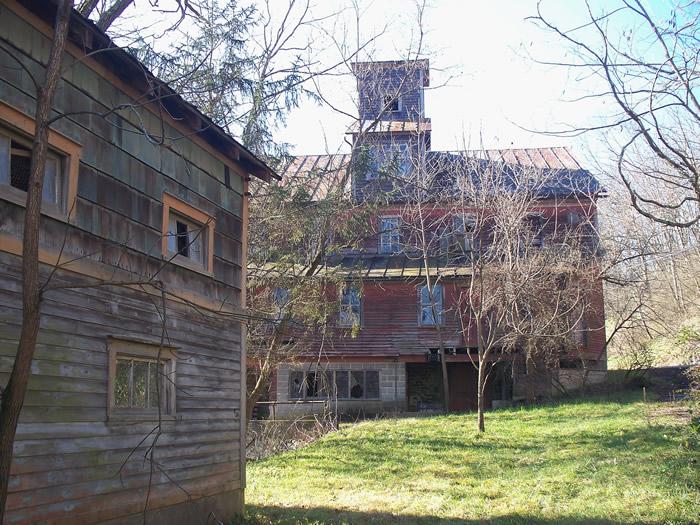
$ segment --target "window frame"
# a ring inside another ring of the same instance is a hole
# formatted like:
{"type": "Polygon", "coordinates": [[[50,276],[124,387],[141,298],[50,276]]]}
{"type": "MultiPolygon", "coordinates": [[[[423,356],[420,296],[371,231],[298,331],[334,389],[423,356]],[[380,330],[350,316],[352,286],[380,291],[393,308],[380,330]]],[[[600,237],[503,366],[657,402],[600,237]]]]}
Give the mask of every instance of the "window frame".
{"type": "Polygon", "coordinates": [[[366,401],[374,401],[381,400],[381,370],[377,369],[373,369],[353,370],[349,368],[342,368],[340,369],[327,369],[307,370],[293,369],[289,370],[288,383],[288,400],[293,401],[337,399],[339,401],[353,401],[357,402],[366,401]],[[367,373],[373,373],[377,375],[377,396],[371,397],[367,396],[367,373]],[[362,374],[362,397],[352,397],[352,386],[353,374],[362,374]],[[346,389],[347,395],[342,397],[338,396],[337,379],[338,372],[346,374],[347,382],[346,389]],[[293,375],[300,375],[302,379],[301,388],[302,392],[297,395],[292,395],[293,391],[293,386],[292,379],[293,375]],[[314,384],[316,392],[321,392],[321,395],[308,395],[310,384],[308,379],[310,375],[314,376],[314,384]],[[319,389],[318,377],[322,378],[321,388],[319,389]],[[332,384],[328,385],[328,381],[329,373],[332,380],[332,384]],[[324,389],[327,391],[327,395],[323,395],[324,389]]]}
{"type": "Polygon", "coordinates": [[[363,304],[361,291],[357,286],[347,285],[340,289],[338,321],[337,326],[345,328],[362,327],[362,322],[363,304]],[[343,317],[344,307],[349,307],[351,317],[354,313],[353,311],[355,305],[351,302],[347,305],[342,301],[346,295],[350,297],[352,291],[356,292],[357,302],[357,317],[356,315],[357,322],[351,322],[349,323],[343,322],[343,317]]]}
{"type": "Polygon", "coordinates": [[[389,114],[393,114],[400,113],[403,109],[402,98],[401,93],[395,92],[393,93],[388,93],[384,95],[384,104],[385,112],[389,114]],[[396,109],[392,109],[395,103],[396,109]]]}
{"type": "Polygon", "coordinates": [[[162,345],[156,342],[126,337],[108,336],[108,390],[107,417],[109,421],[133,420],[144,421],[151,421],[158,420],[159,412],[158,408],[128,408],[116,406],[115,394],[117,363],[118,358],[130,358],[135,360],[158,361],[163,364],[164,374],[169,378],[163,382],[166,389],[166,396],[162,403],[160,414],[161,419],[176,420],[176,377],[177,347],[162,345]]]}
{"type": "Polygon", "coordinates": [[[162,255],[163,259],[195,271],[213,275],[213,263],[215,220],[212,216],[175,197],[168,193],[163,193],[162,239],[162,255]],[[202,241],[202,248],[203,254],[201,263],[189,257],[170,250],[169,243],[172,237],[169,233],[170,220],[171,212],[187,221],[200,225],[203,231],[198,236],[202,241]]]}
{"type": "MultiPolygon", "coordinates": [[[[443,284],[439,283],[434,283],[432,286],[434,291],[438,286],[440,290],[440,303],[435,305],[437,316],[438,316],[437,323],[433,318],[433,322],[423,322],[423,312],[425,308],[431,308],[431,303],[424,305],[423,300],[423,290],[427,289],[427,285],[420,285],[418,288],[418,322],[420,326],[429,327],[442,326],[444,325],[445,301],[445,288],[443,284]]],[[[430,296],[428,292],[428,302],[430,298],[430,296]]]]}
{"type": "Polygon", "coordinates": [[[365,176],[365,180],[374,180],[379,178],[379,171],[388,166],[397,158],[399,162],[398,169],[398,175],[402,177],[406,177],[412,169],[411,158],[411,144],[407,142],[397,142],[379,141],[371,146],[371,152],[370,167],[365,176]]]}
{"type": "Polygon", "coordinates": [[[457,245],[461,251],[460,256],[472,257],[475,250],[476,238],[476,219],[473,214],[454,214],[452,217],[450,245],[457,245]],[[458,222],[460,223],[458,228],[458,222]]]}
{"type": "MultiPolygon", "coordinates": [[[[42,200],[41,213],[63,222],[68,222],[74,213],[77,194],[77,186],[80,157],[82,146],[68,137],[50,129],[48,135],[49,156],[54,157],[59,161],[59,171],[56,178],[60,188],[60,196],[55,203],[42,200]]],[[[5,103],[0,100],[0,134],[5,135],[11,140],[16,139],[18,142],[28,144],[30,148],[35,131],[35,122],[33,118],[19,110],[5,103]]],[[[26,192],[9,184],[0,183],[0,199],[11,202],[22,207],[26,206],[26,192]]]]}
{"type": "Polygon", "coordinates": [[[394,215],[388,215],[378,217],[379,226],[378,253],[383,254],[395,254],[400,252],[401,248],[401,237],[400,233],[401,225],[401,217],[394,215]],[[396,220],[396,228],[389,230],[385,230],[383,224],[385,220],[396,220]],[[390,236],[389,250],[384,249],[385,244],[384,239],[385,235],[390,236]],[[395,234],[396,238],[396,249],[391,249],[392,244],[391,239],[395,234]]]}

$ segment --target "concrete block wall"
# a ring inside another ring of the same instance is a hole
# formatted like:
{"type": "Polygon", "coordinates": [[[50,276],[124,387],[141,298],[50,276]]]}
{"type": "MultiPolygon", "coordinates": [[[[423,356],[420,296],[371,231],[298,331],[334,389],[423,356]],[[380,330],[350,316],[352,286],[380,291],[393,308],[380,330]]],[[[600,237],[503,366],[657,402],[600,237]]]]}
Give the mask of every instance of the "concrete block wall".
{"type": "Polygon", "coordinates": [[[322,412],[327,406],[333,410],[337,409],[339,413],[352,413],[362,411],[371,414],[406,409],[406,368],[404,363],[396,362],[346,362],[342,363],[315,363],[285,364],[278,366],[276,382],[276,400],[282,403],[275,407],[276,418],[294,417],[305,414],[322,412]],[[347,399],[329,400],[327,405],[320,403],[305,403],[303,399],[293,404],[286,404],[289,400],[289,377],[292,370],[297,371],[328,371],[332,370],[355,371],[379,371],[380,399],[347,399]]]}

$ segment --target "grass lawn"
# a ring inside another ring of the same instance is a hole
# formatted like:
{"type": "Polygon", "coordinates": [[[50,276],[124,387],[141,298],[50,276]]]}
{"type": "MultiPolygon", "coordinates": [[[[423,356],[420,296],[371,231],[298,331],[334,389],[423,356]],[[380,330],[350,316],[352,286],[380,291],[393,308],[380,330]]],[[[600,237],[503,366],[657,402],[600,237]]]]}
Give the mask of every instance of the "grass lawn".
{"type": "Polygon", "coordinates": [[[672,524],[700,523],[700,452],[684,447],[683,427],[670,417],[655,414],[664,407],[656,403],[645,404],[629,399],[572,402],[553,406],[495,411],[487,414],[485,436],[476,434],[474,414],[371,421],[347,426],[307,447],[249,464],[247,478],[247,524],[319,524],[411,523],[440,525],[472,523],[601,524],[665,523],[672,524]]]}

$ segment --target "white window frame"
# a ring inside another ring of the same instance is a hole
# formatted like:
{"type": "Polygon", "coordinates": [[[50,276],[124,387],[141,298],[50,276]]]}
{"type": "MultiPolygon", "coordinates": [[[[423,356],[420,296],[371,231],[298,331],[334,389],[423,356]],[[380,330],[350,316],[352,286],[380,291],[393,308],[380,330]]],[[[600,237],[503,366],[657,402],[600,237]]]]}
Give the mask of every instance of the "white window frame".
{"type": "Polygon", "coordinates": [[[370,167],[366,174],[366,180],[376,179],[379,174],[379,170],[385,167],[389,161],[393,161],[395,155],[400,158],[399,175],[406,176],[411,169],[410,156],[410,144],[406,142],[397,142],[393,143],[379,142],[372,145],[370,150],[371,154],[370,167]]]}
{"type": "Polygon", "coordinates": [[[108,341],[108,420],[144,420],[149,421],[158,420],[159,414],[161,419],[175,419],[176,413],[176,374],[177,348],[170,346],[160,346],[159,343],[128,338],[109,336],[108,341]],[[158,408],[122,407],[117,407],[115,390],[117,379],[117,368],[119,360],[146,361],[150,363],[159,363],[163,365],[163,373],[161,377],[160,396],[160,415],[158,408]]]}
{"type": "Polygon", "coordinates": [[[427,285],[421,285],[418,289],[418,318],[420,326],[435,326],[442,325],[444,321],[444,305],[445,299],[444,294],[445,290],[443,285],[438,283],[432,285],[434,298],[437,294],[440,300],[435,302],[435,308],[438,320],[426,321],[424,319],[423,313],[426,309],[430,309],[430,317],[432,318],[432,304],[430,300],[430,296],[427,285]],[[438,289],[439,293],[435,294],[438,289]],[[425,302],[424,299],[424,291],[425,293],[425,302]]]}
{"type": "Polygon", "coordinates": [[[401,249],[401,239],[400,237],[401,221],[400,217],[396,216],[381,216],[379,219],[379,241],[378,252],[384,254],[393,254],[398,253],[401,249]],[[396,225],[387,230],[384,225],[384,221],[395,221],[396,225]]]}
{"type": "Polygon", "coordinates": [[[386,113],[391,114],[400,113],[403,109],[402,97],[400,93],[397,92],[393,93],[388,93],[384,95],[384,108],[386,113]],[[395,101],[396,105],[396,109],[392,109],[391,106],[395,101]]]}
{"type": "Polygon", "coordinates": [[[352,286],[345,286],[340,291],[340,300],[338,326],[343,327],[350,327],[361,326],[362,312],[362,296],[359,288],[352,286]],[[346,297],[349,298],[348,302],[344,302],[346,297]],[[357,302],[353,301],[354,296],[357,302]]]}

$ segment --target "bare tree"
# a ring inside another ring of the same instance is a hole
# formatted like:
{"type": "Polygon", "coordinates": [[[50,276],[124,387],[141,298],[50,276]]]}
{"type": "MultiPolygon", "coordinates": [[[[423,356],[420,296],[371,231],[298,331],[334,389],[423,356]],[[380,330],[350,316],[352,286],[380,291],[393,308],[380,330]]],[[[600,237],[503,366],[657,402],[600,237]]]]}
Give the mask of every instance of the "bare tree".
{"type": "Polygon", "coordinates": [[[698,37],[700,10],[696,3],[681,1],[669,7],[660,6],[657,13],[651,12],[642,0],[619,0],[598,11],[586,0],[587,19],[572,28],[566,28],[544,13],[542,2],[538,3],[538,14],[530,19],[559,37],[574,52],[575,60],[557,65],[568,67],[579,73],[578,79],[590,87],[591,93],[582,98],[586,101],[610,101],[617,110],[599,123],[591,125],[571,125],[568,129],[546,131],[551,134],[562,136],[575,136],[588,131],[607,131],[609,149],[613,156],[615,169],[628,193],[634,208],[645,217],[665,225],[675,227],[691,227],[700,221],[700,172],[697,155],[700,126],[700,103],[697,97],[698,86],[697,59],[700,49],[698,37]]]}
{"type": "Polygon", "coordinates": [[[455,212],[460,214],[462,227],[453,241],[470,263],[471,274],[462,291],[459,303],[459,313],[465,340],[476,338],[477,352],[474,364],[477,368],[477,430],[484,432],[484,415],[487,383],[496,363],[522,361],[543,386],[552,381],[550,371],[558,367],[559,359],[575,352],[581,346],[576,337],[599,275],[595,256],[596,232],[583,232],[585,220],[573,228],[564,218],[573,198],[578,213],[585,217],[594,214],[593,196],[583,193],[583,206],[577,200],[577,188],[570,188],[571,195],[549,201],[552,206],[541,206],[549,185],[562,183],[552,179],[558,175],[533,168],[508,165],[500,162],[486,162],[473,157],[464,156],[452,161],[456,182],[455,212]]]}

